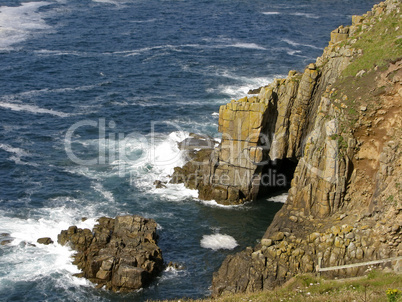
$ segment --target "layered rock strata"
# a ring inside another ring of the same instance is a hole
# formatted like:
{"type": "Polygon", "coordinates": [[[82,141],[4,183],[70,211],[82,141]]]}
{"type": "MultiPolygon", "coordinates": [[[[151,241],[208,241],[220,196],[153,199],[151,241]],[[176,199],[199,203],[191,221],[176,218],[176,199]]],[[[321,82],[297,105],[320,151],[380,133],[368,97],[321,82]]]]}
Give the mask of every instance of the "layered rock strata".
{"type": "MultiPolygon", "coordinates": [[[[353,17],[351,26],[339,28],[331,33],[331,42],[314,64],[310,64],[301,75],[291,71],[286,79],[278,80],[261,90],[258,96],[236,101],[222,107],[220,113],[220,128],[224,133],[231,133],[240,123],[243,128],[241,136],[228,139],[237,144],[243,144],[242,150],[253,154],[254,163],[278,159],[294,159],[298,161],[286,204],[277,214],[258,245],[226,258],[221,267],[214,275],[212,288],[214,297],[225,293],[250,292],[271,288],[282,283],[296,274],[316,272],[319,262],[323,268],[402,256],[402,158],[401,154],[402,134],[402,51],[401,57],[380,67],[372,66],[371,70],[362,70],[352,77],[342,78],[341,73],[355,60],[369,54],[369,50],[355,48],[354,44],[377,26],[384,26],[386,18],[401,19],[401,1],[388,0],[377,5],[365,15],[353,17]],[[258,139],[244,139],[249,133],[257,133],[258,139]],[[264,146],[261,133],[267,137],[271,144],[264,146]],[[261,116],[254,113],[256,107],[261,108],[261,116]]],[[[252,176],[248,186],[241,187],[231,182],[227,188],[237,188],[248,199],[253,199],[261,188],[261,166],[248,164],[240,166],[249,170],[252,176]]],[[[368,269],[368,265],[346,269],[340,269],[325,273],[333,276],[351,276],[361,274],[368,269]]],[[[220,149],[215,151],[214,171],[222,170],[222,161],[228,157],[224,154],[224,140],[220,149]]],[[[386,35],[389,30],[400,32],[400,27],[389,21],[389,28],[382,29],[381,35],[386,35]]],[[[393,260],[384,265],[400,271],[402,260],[393,260]]],[[[237,169],[239,162],[227,160],[228,164],[237,169]]],[[[399,47],[401,36],[396,35],[394,47],[399,47]]],[[[234,158],[240,158],[241,154],[235,151],[234,158]]]]}
{"type": "Polygon", "coordinates": [[[82,229],[72,226],[60,233],[58,237],[58,242],[62,245],[68,245],[77,252],[74,256],[74,264],[83,271],[77,276],[86,278],[100,287],[115,291],[125,292],[139,289],[149,284],[156,275],[162,271],[164,267],[162,253],[157,244],[157,223],[151,219],[146,219],[140,216],[135,215],[131,216],[119,216],[114,219],[103,217],[99,219],[92,231],[88,229],[82,229]]]}
{"type": "MultiPolygon", "coordinates": [[[[317,128],[318,109],[331,110],[325,103],[325,92],[328,86],[334,83],[340,74],[350,62],[352,58],[360,53],[360,49],[355,49],[350,45],[339,45],[339,41],[344,41],[358,24],[354,24],[350,27],[341,27],[332,33],[330,45],[326,48],[322,57],[318,58],[316,63],[312,63],[301,73],[290,71],[287,78],[274,80],[274,82],[265,87],[260,88],[258,95],[247,97],[237,100],[233,100],[229,103],[220,107],[219,114],[219,130],[222,134],[222,140],[219,147],[199,155],[195,161],[189,161],[184,170],[177,169],[175,177],[181,175],[181,181],[191,187],[199,190],[199,198],[204,199],[213,199],[221,203],[239,203],[256,199],[266,188],[279,186],[288,187],[292,178],[294,169],[298,161],[302,158],[306,141],[312,130],[317,128]],[[274,169],[280,179],[273,181],[268,172],[274,169]],[[191,171],[191,181],[182,178],[186,171],[191,171]]],[[[320,192],[315,188],[309,191],[312,195],[318,194],[316,199],[332,197],[327,201],[333,205],[325,209],[311,209],[328,214],[335,207],[342,202],[342,196],[339,192],[341,185],[342,179],[337,186],[329,185],[321,185],[320,192]]],[[[328,131],[337,132],[336,125],[330,125],[328,131]]],[[[326,174],[334,174],[334,166],[326,174]]],[[[342,169],[347,169],[347,163],[342,163],[342,169]]],[[[334,165],[329,160],[326,165],[334,165]]],[[[325,171],[325,166],[320,169],[325,171]]]]}

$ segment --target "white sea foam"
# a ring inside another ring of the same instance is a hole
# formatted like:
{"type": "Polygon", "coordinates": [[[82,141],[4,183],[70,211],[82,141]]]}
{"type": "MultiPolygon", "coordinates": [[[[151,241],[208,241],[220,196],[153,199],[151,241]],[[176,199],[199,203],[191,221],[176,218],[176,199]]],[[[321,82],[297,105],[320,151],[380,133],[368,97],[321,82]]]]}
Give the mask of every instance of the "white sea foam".
{"type": "Polygon", "coordinates": [[[35,163],[25,162],[27,161],[22,161],[21,158],[22,157],[28,156],[29,154],[28,152],[22,149],[13,147],[9,145],[0,143],[0,149],[2,149],[12,154],[9,158],[9,160],[13,161],[17,164],[22,165],[27,165],[36,167],[39,165],[35,163]]]}
{"type": "Polygon", "coordinates": [[[2,256],[2,261],[0,265],[5,273],[0,275],[0,289],[12,282],[16,280],[21,281],[26,281],[33,280],[44,277],[50,277],[55,273],[61,274],[61,283],[72,285],[85,285],[90,286],[90,282],[84,279],[79,279],[71,276],[79,271],[76,266],[72,264],[71,257],[73,253],[69,248],[60,246],[57,242],[57,236],[61,230],[66,229],[71,225],[76,225],[81,228],[92,228],[95,223],[95,219],[89,219],[84,222],[78,220],[79,215],[78,210],[72,210],[61,207],[59,208],[44,208],[40,210],[42,218],[37,219],[33,218],[25,219],[9,217],[2,211],[0,211],[0,232],[9,233],[13,240],[10,245],[5,246],[9,251],[5,250],[2,256]],[[48,245],[37,244],[37,239],[43,237],[50,237],[55,243],[48,245]],[[7,271],[3,266],[7,266],[7,271]]]}
{"type": "MultiPolygon", "coordinates": [[[[310,13],[294,12],[296,13],[289,13],[289,15],[298,16],[313,19],[318,19],[321,17],[310,13]]],[[[287,13],[283,13],[275,11],[269,11],[267,12],[262,12],[262,14],[267,15],[278,15],[285,14],[287,13]]]]}
{"type": "Polygon", "coordinates": [[[294,12],[296,13],[292,13],[289,15],[299,16],[308,18],[313,19],[318,19],[321,17],[310,13],[294,12]]]}
{"type": "Polygon", "coordinates": [[[173,201],[180,201],[186,199],[196,199],[198,196],[198,192],[187,188],[182,184],[170,184],[169,181],[175,167],[179,167],[185,164],[184,153],[178,147],[178,143],[188,137],[189,133],[182,131],[171,132],[167,137],[156,138],[154,142],[145,147],[144,152],[145,155],[140,162],[128,167],[132,184],[136,186],[144,191],[159,195],[161,198],[173,201]],[[154,184],[156,180],[164,182],[164,187],[160,188],[156,188],[154,184]]]}
{"type": "Polygon", "coordinates": [[[9,133],[7,132],[12,132],[17,131],[21,129],[26,129],[29,127],[25,125],[20,125],[16,124],[18,125],[2,125],[4,132],[9,133]]]}
{"type": "Polygon", "coordinates": [[[255,43],[247,42],[231,38],[223,37],[213,38],[207,37],[202,39],[204,41],[211,44],[205,45],[198,45],[198,47],[209,48],[225,48],[229,47],[240,48],[253,49],[262,50],[266,50],[266,48],[255,43]]]}
{"type": "Polygon", "coordinates": [[[24,41],[35,34],[47,32],[51,27],[47,25],[44,19],[44,14],[36,11],[41,7],[51,4],[50,2],[40,1],[42,2],[30,2],[22,3],[21,6],[12,7],[4,6],[0,6],[0,49],[9,49],[14,44],[24,41]]]}
{"type": "Polygon", "coordinates": [[[35,54],[42,56],[57,56],[68,55],[82,57],[94,56],[94,54],[91,54],[86,52],[70,51],[52,50],[43,49],[41,50],[34,51],[35,54]]]}
{"type": "Polygon", "coordinates": [[[267,200],[270,201],[282,203],[286,203],[287,197],[288,197],[288,193],[284,193],[282,194],[268,198],[267,200]]]}
{"type": "MultiPolygon", "coordinates": [[[[117,51],[110,54],[122,54],[126,56],[140,55],[141,54],[152,51],[157,50],[167,50],[172,51],[179,52],[183,51],[180,49],[185,48],[203,48],[204,46],[197,44],[187,44],[173,45],[168,44],[164,45],[158,45],[150,47],[146,47],[138,49],[131,50],[117,51]]],[[[163,54],[168,53],[164,52],[166,53],[161,53],[163,54]]]]}
{"type": "Polygon", "coordinates": [[[219,85],[213,88],[208,88],[206,91],[209,93],[219,93],[227,95],[232,99],[235,99],[246,96],[249,90],[252,89],[267,85],[273,81],[274,77],[283,77],[280,75],[275,75],[272,77],[255,77],[243,76],[238,74],[237,70],[229,70],[225,69],[217,70],[216,66],[209,66],[206,70],[209,74],[213,72],[217,76],[218,76],[234,80],[238,83],[234,84],[228,85],[219,85]]]}
{"type": "Polygon", "coordinates": [[[254,43],[242,43],[238,42],[240,43],[229,44],[223,47],[245,48],[248,49],[265,50],[266,50],[266,48],[261,46],[254,43]]]}
{"type": "Polygon", "coordinates": [[[114,197],[112,192],[106,190],[100,182],[95,182],[97,183],[93,183],[92,188],[96,191],[100,193],[109,203],[114,203],[115,201],[114,197]]]}
{"type": "Polygon", "coordinates": [[[179,278],[182,278],[188,275],[188,271],[184,269],[177,269],[173,267],[169,266],[163,271],[161,276],[158,279],[158,284],[161,282],[168,280],[179,278]]]}
{"type": "MultiPolygon", "coordinates": [[[[159,45],[130,50],[126,50],[111,52],[103,53],[106,55],[113,55],[134,56],[139,55],[157,50],[168,51],[182,52],[184,48],[189,48],[204,49],[209,48],[216,49],[232,47],[233,48],[240,48],[262,50],[266,50],[266,48],[255,43],[240,42],[232,40],[229,40],[224,43],[220,43],[208,45],[194,44],[185,44],[173,45],[169,44],[163,45],[159,45]]],[[[167,54],[167,52],[157,54],[160,55],[167,54]]]]}
{"type": "Polygon", "coordinates": [[[116,165],[125,164],[127,169],[131,172],[139,171],[141,175],[145,171],[149,174],[155,173],[162,177],[169,175],[173,172],[174,167],[184,164],[184,160],[182,156],[183,152],[178,147],[178,142],[182,141],[188,136],[187,132],[178,131],[171,133],[167,136],[154,137],[150,136],[144,136],[140,134],[133,133],[129,135],[117,145],[117,159],[111,164],[116,165]]]}
{"type": "Polygon", "coordinates": [[[181,201],[187,199],[197,200],[198,196],[198,191],[196,190],[189,189],[184,186],[184,184],[171,184],[167,183],[166,185],[165,183],[166,188],[154,189],[149,190],[154,194],[158,194],[162,199],[173,201],[181,201]]]}
{"type": "Polygon", "coordinates": [[[289,39],[283,38],[285,39],[280,39],[284,42],[285,42],[290,45],[297,47],[302,46],[311,48],[316,49],[322,49],[313,45],[299,43],[291,40],[289,39]]]}
{"type": "Polygon", "coordinates": [[[267,15],[279,15],[282,13],[278,12],[274,11],[276,12],[272,11],[270,12],[262,12],[262,14],[267,15]]]}
{"type": "Polygon", "coordinates": [[[157,19],[155,18],[151,19],[145,20],[134,20],[128,21],[131,23],[148,23],[157,21],[157,19]]]}
{"type": "Polygon", "coordinates": [[[14,153],[15,154],[19,157],[26,156],[28,155],[28,152],[20,148],[13,147],[7,144],[4,144],[0,143],[0,149],[2,149],[10,153],[14,153]]]}
{"type": "Polygon", "coordinates": [[[207,89],[207,92],[212,93],[219,93],[224,94],[228,96],[233,99],[235,99],[246,96],[249,90],[252,89],[267,85],[272,82],[273,78],[263,77],[259,77],[251,78],[240,76],[236,76],[230,73],[225,72],[221,73],[217,73],[221,76],[237,80],[240,84],[226,85],[219,85],[215,88],[211,88],[207,89]]]}
{"type": "Polygon", "coordinates": [[[48,114],[60,117],[66,117],[70,116],[70,114],[50,109],[41,108],[34,105],[23,104],[21,103],[16,103],[0,102],[0,107],[1,107],[15,111],[23,111],[32,113],[37,114],[48,114]]]}
{"type": "Polygon", "coordinates": [[[204,235],[200,242],[201,246],[201,247],[214,250],[225,249],[233,249],[238,245],[235,239],[231,236],[217,233],[218,234],[208,235],[204,235]]]}
{"type": "Polygon", "coordinates": [[[296,54],[301,53],[301,51],[297,50],[290,50],[286,52],[288,53],[287,54],[291,56],[298,55],[296,54]]]}
{"type": "Polygon", "coordinates": [[[200,200],[201,203],[205,205],[210,207],[214,207],[228,209],[238,208],[244,206],[240,204],[238,205],[224,205],[219,203],[214,200],[200,200]]]}
{"type": "Polygon", "coordinates": [[[120,5],[125,3],[128,1],[122,0],[92,0],[93,2],[102,3],[112,4],[116,6],[120,6],[120,5]]]}
{"type": "Polygon", "coordinates": [[[107,202],[114,202],[114,197],[112,192],[106,190],[102,185],[100,180],[117,176],[130,178],[130,183],[144,192],[156,194],[167,200],[178,201],[186,199],[196,199],[198,195],[198,191],[185,188],[183,184],[169,184],[170,177],[174,171],[174,167],[181,166],[185,163],[184,153],[178,147],[178,143],[188,137],[189,133],[182,131],[178,131],[165,135],[161,135],[157,137],[146,136],[131,134],[121,141],[107,140],[101,141],[97,139],[87,140],[74,140],[74,143],[78,143],[86,147],[91,150],[96,150],[100,144],[109,154],[114,153],[113,161],[109,158],[105,158],[105,163],[110,165],[110,169],[101,172],[89,166],[84,166],[80,165],[68,168],[69,172],[76,173],[93,180],[92,187],[95,191],[99,192],[107,202]],[[157,180],[165,183],[165,187],[161,188],[157,188],[153,183],[157,180]]]}

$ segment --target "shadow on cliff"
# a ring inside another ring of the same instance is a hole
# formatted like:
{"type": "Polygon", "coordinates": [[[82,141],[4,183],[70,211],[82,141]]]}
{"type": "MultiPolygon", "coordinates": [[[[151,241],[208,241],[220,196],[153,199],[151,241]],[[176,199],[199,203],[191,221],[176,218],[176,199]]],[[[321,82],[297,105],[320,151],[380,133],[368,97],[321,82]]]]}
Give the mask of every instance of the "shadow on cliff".
{"type": "Polygon", "coordinates": [[[297,162],[289,159],[278,159],[270,162],[262,167],[262,171],[259,192],[257,198],[260,199],[265,198],[284,193],[290,188],[291,184],[297,164],[297,162]]]}

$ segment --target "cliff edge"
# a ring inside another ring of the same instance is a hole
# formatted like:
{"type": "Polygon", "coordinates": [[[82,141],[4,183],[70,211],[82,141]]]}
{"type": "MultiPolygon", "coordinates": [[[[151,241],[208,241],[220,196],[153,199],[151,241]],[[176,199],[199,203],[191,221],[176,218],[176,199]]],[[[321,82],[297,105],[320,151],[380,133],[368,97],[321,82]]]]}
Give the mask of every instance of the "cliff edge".
{"type": "MultiPolygon", "coordinates": [[[[227,257],[213,279],[213,296],[229,293],[257,291],[274,287],[298,273],[316,272],[318,263],[324,267],[402,256],[402,159],[401,155],[402,121],[402,51],[401,0],[388,0],[375,6],[363,16],[353,16],[351,26],[342,26],[331,32],[331,40],[321,56],[301,73],[291,70],[285,79],[277,79],[269,85],[258,90],[257,94],[233,101],[221,107],[219,113],[219,129],[223,136],[219,146],[201,151],[182,168],[176,168],[172,182],[183,182],[189,187],[198,189],[200,199],[213,199],[221,203],[231,204],[254,200],[278,189],[289,188],[288,199],[257,246],[227,257]]],[[[334,276],[348,276],[362,274],[368,268],[363,266],[328,272],[334,276]]],[[[388,262],[395,270],[400,269],[401,261],[388,262]]]]}
{"type": "MultiPolygon", "coordinates": [[[[318,267],[327,267],[402,256],[402,158],[401,154],[402,122],[401,110],[402,102],[402,59],[401,2],[388,0],[377,5],[363,16],[353,16],[351,26],[338,28],[331,33],[331,41],[321,57],[301,74],[291,71],[286,79],[277,80],[261,90],[258,96],[237,101],[220,108],[220,124],[224,134],[243,117],[243,121],[247,119],[239,108],[261,108],[261,117],[250,111],[249,120],[254,123],[247,131],[263,133],[271,143],[269,147],[260,145],[252,146],[253,141],[243,141],[255,155],[254,162],[268,160],[282,162],[286,160],[297,162],[286,204],[277,214],[258,246],[227,257],[213,279],[213,295],[238,292],[250,292],[273,288],[299,273],[316,272],[318,267]]],[[[252,198],[260,192],[264,175],[264,166],[254,165],[251,170],[255,181],[249,186],[238,189],[246,191],[246,198],[252,198]]],[[[369,266],[360,266],[326,272],[333,277],[352,276],[363,274],[369,266]]],[[[386,263],[395,270],[401,270],[401,259],[386,263]]]]}

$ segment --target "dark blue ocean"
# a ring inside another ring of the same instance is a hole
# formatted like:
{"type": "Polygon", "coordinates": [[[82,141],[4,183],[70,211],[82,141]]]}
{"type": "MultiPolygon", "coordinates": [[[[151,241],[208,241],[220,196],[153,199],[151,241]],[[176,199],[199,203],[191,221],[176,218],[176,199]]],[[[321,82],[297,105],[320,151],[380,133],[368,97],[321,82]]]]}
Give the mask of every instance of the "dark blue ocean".
{"type": "Polygon", "coordinates": [[[12,240],[11,244],[0,246],[0,301],[116,301],[177,298],[186,297],[196,298],[208,296],[213,273],[226,256],[256,243],[287,196],[283,194],[238,207],[222,207],[213,202],[198,201],[195,192],[178,185],[156,190],[154,180],[167,180],[174,166],[184,163],[176,142],[186,138],[190,132],[204,133],[219,139],[217,128],[219,106],[235,98],[243,97],[249,89],[265,85],[277,77],[285,76],[290,69],[303,70],[308,63],[314,62],[328,42],[331,30],[342,24],[350,24],[351,15],[364,13],[375,3],[371,0],[253,0],[57,0],[34,1],[0,0],[0,234],[0,241],[12,240]],[[71,264],[71,251],[55,243],[45,247],[36,243],[37,238],[48,236],[56,241],[58,232],[74,224],[80,227],[92,227],[96,219],[104,215],[113,217],[120,214],[139,214],[156,220],[159,225],[160,244],[165,260],[181,264],[185,269],[165,271],[150,287],[131,294],[118,294],[95,289],[91,282],[71,276],[78,270],[71,264]]]}

